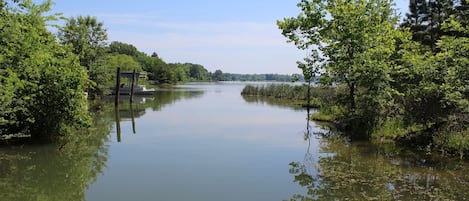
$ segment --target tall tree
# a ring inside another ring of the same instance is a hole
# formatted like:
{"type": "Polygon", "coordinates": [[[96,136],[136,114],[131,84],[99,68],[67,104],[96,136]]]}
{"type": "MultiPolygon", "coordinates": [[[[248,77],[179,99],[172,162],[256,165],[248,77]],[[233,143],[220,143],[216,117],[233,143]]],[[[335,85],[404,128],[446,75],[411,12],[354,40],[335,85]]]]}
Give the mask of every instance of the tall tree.
{"type": "Polygon", "coordinates": [[[431,44],[432,42],[430,38],[427,33],[427,26],[429,18],[427,0],[409,0],[409,13],[406,14],[406,17],[401,25],[401,26],[410,28],[413,36],[413,40],[418,41],[424,44],[431,44]]]}
{"type": "Polygon", "coordinates": [[[329,0],[325,1],[317,0],[308,1],[302,0],[298,5],[302,11],[296,18],[287,18],[277,23],[283,34],[300,49],[311,50],[313,56],[325,59],[321,77],[329,78],[329,84],[336,83],[344,86],[347,92],[345,102],[338,102],[346,109],[345,118],[367,124],[373,124],[376,120],[376,112],[379,112],[385,101],[380,100],[383,91],[388,89],[388,78],[387,73],[395,46],[395,40],[397,32],[394,27],[398,21],[394,11],[391,7],[392,2],[388,0],[329,0]]]}
{"type": "MultiPolygon", "coordinates": [[[[456,7],[455,8],[455,19],[453,19],[463,27],[465,27],[469,26],[469,1],[467,0],[460,0],[455,2],[456,7]]],[[[468,33],[461,33],[461,31],[457,31],[458,34],[455,36],[462,36],[467,37],[469,36],[468,33]]]]}
{"type": "Polygon", "coordinates": [[[98,69],[93,69],[99,57],[104,55],[107,38],[107,31],[103,27],[103,23],[98,21],[96,17],[86,16],[79,16],[76,18],[69,18],[66,25],[59,30],[59,39],[62,44],[70,45],[74,53],[78,56],[81,67],[82,65],[87,70],[91,82],[89,84],[87,91],[91,96],[98,95],[101,90],[92,88],[97,85],[95,84],[101,82],[97,78],[105,75],[99,75],[101,71],[98,69]]]}
{"type": "Polygon", "coordinates": [[[112,53],[122,54],[134,57],[142,56],[144,54],[140,52],[139,52],[136,47],[130,44],[128,44],[116,41],[113,41],[109,46],[109,52],[112,53]]]}
{"type": "Polygon", "coordinates": [[[445,32],[442,28],[442,24],[449,19],[449,18],[454,12],[454,4],[453,0],[429,0],[428,4],[429,6],[429,22],[428,31],[430,35],[431,43],[430,45],[432,50],[435,52],[436,51],[435,46],[436,46],[436,42],[440,39],[442,35],[447,35],[443,32],[445,32]]]}
{"type": "Polygon", "coordinates": [[[93,70],[90,74],[90,78],[94,81],[94,86],[91,90],[91,93],[97,95],[104,95],[108,94],[110,88],[112,88],[115,86],[116,74],[117,68],[120,67],[122,71],[131,72],[135,70],[140,73],[142,70],[139,63],[132,57],[128,55],[122,54],[109,54],[101,57],[97,60],[96,65],[93,66],[93,70]]]}
{"type": "Polygon", "coordinates": [[[466,26],[469,19],[469,8],[466,0],[455,1],[457,0],[411,0],[409,3],[409,12],[401,25],[403,27],[408,27],[413,35],[413,40],[419,42],[428,47],[436,54],[440,49],[436,48],[438,40],[440,40],[442,36],[446,35],[453,36],[462,36],[467,37],[466,32],[445,29],[441,28],[443,24],[450,21],[452,15],[460,23],[466,26]]]}
{"type": "Polygon", "coordinates": [[[217,70],[213,73],[212,78],[212,80],[219,81],[224,81],[225,79],[224,74],[221,70],[217,70]]]}
{"type": "MultiPolygon", "coordinates": [[[[175,70],[176,69],[171,68],[171,66],[166,64],[162,65],[158,65],[156,61],[151,71],[152,79],[158,83],[159,84],[173,84],[177,83],[177,76],[175,70]]],[[[156,58],[151,58],[154,59],[156,58]]]]}
{"type": "Polygon", "coordinates": [[[93,64],[94,64],[98,57],[104,54],[104,48],[107,42],[107,30],[103,27],[103,23],[98,21],[96,17],[86,16],[79,16],[76,18],[70,18],[65,26],[59,32],[59,39],[62,44],[66,44],[71,45],[75,54],[79,56],[80,64],[90,71],[93,64]]]}
{"type": "Polygon", "coordinates": [[[202,65],[196,64],[189,64],[190,66],[189,71],[189,75],[190,79],[201,81],[206,81],[210,79],[208,71],[202,65]]]}

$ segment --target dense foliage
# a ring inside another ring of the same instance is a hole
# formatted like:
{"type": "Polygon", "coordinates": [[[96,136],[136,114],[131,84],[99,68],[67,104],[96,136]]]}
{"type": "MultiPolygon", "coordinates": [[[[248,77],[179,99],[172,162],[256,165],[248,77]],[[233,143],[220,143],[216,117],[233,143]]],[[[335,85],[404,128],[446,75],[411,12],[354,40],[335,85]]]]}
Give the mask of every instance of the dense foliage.
{"type": "MultiPolygon", "coordinates": [[[[202,65],[189,63],[167,63],[159,57],[157,53],[153,53],[150,57],[145,53],[140,51],[132,45],[121,42],[115,41],[110,44],[108,49],[108,53],[113,54],[120,54],[127,55],[131,57],[137,62],[138,62],[142,70],[148,73],[148,79],[155,82],[157,84],[174,84],[178,82],[197,81],[211,81],[210,73],[202,65]]],[[[124,67],[122,64],[120,67],[124,67]]]]}
{"type": "Polygon", "coordinates": [[[88,124],[88,119],[84,89],[87,78],[85,69],[80,66],[77,56],[66,46],[60,45],[46,27],[46,22],[55,19],[56,16],[43,16],[44,13],[49,11],[51,2],[49,1],[37,6],[28,0],[15,4],[3,4],[0,13],[0,81],[1,85],[0,90],[0,138],[9,138],[17,136],[31,136],[35,138],[53,137],[63,133],[66,128],[88,124]]]}
{"type": "Polygon", "coordinates": [[[203,66],[195,64],[167,64],[155,54],[149,56],[139,51],[132,45],[119,42],[113,42],[108,45],[107,38],[107,31],[104,27],[104,23],[98,21],[97,17],[83,16],[66,19],[65,26],[51,25],[57,27],[58,33],[55,37],[47,27],[55,21],[64,18],[58,14],[47,16],[52,4],[50,0],[38,5],[29,0],[1,2],[0,7],[0,80],[1,85],[0,90],[0,139],[8,139],[16,137],[29,137],[45,139],[50,139],[69,134],[71,130],[90,126],[86,97],[98,97],[110,93],[109,89],[115,85],[116,68],[120,67],[124,71],[148,71],[148,78],[158,84],[173,84],[179,81],[212,80],[211,74],[203,66]]]}
{"type": "Polygon", "coordinates": [[[88,70],[90,81],[87,92],[92,96],[101,96],[109,93],[114,84],[116,69],[121,68],[123,72],[129,72],[133,70],[139,72],[143,71],[148,73],[148,79],[156,84],[176,84],[177,82],[198,81],[208,81],[212,80],[211,74],[201,65],[188,63],[182,64],[178,63],[172,64],[168,64],[155,53],[150,56],[145,53],[140,51],[133,45],[117,41],[112,42],[107,46],[107,31],[104,27],[104,22],[98,22],[97,17],[85,16],[79,16],[76,18],[71,18],[67,20],[67,24],[61,28],[58,35],[61,43],[72,47],[73,52],[80,58],[80,64],[88,70]]]}
{"type": "Polygon", "coordinates": [[[449,35],[463,37],[468,37],[469,35],[462,30],[452,30],[444,28],[443,26],[451,16],[454,16],[456,21],[464,26],[468,26],[469,14],[469,4],[464,0],[415,0],[413,1],[409,1],[409,12],[401,25],[403,27],[408,27],[412,33],[413,40],[419,42],[423,45],[432,49],[435,50],[438,40],[440,40],[442,36],[449,35]]]}
{"type": "Polygon", "coordinates": [[[328,111],[333,111],[333,118],[345,124],[351,137],[355,137],[411,143],[458,153],[462,156],[465,152],[469,152],[469,73],[468,52],[469,45],[467,16],[468,10],[467,1],[410,1],[410,13],[399,28],[392,1],[386,0],[359,0],[345,1],[341,0],[313,1],[302,0],[298,5],[302,11],[297,17],[287,18],[277,22],[284,35],[299,48],[309,51],[311,56],[305,59],[306,63],[298,63],[303,72],[312,72],[316,75],[320,74],[322,84],[336,86],[337,99],[322,109],[328,111]]]}
{"type": "MultiPolygon", "coordinates": [[[[19,0],[17,1],[0,1],[0,81],[2,86],[0,90],[0,139],[23,136],[44,137],[48,138],[64,134],[67,128],[88,125],[87,103],[86,98],[98,98],[110,93],[115,84],[117,67],[124,72],[130,72],[134,70],[146,73],[148,81],[153,84],[161,85],[192,81],[218,81],[233,80],[233,76],[229,76],[220,70],[211,73],[201,65],[189,63],[167,63],[155,53],[149,55],[140,51],[133,45],[116,41],[108,43],[107,38],[107,31],[103,22],[92,16],[81,16],[65,18],[58,14],[49,16],[44,15],[50,11],[51,1],[47,1],[37,6],[32,0],[19,0]],[[54,25],[54,30],[58,30],[56,35],[52,34],[47,26],[60,19],[65,21],[64,26],[54,25]]],[[[268,80],[280,77],[276,75],[262,75],[268,80]]]]}

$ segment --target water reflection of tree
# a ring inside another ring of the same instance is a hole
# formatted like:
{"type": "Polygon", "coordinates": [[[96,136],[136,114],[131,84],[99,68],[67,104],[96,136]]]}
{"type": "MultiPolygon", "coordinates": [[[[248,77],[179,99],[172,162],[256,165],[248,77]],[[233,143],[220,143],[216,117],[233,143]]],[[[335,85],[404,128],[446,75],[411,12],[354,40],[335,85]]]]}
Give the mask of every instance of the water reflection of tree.
{"type": "MultiPolygon", "coordinates": [[[[142,116],[145,109],[150,108],[154,111],[159,111],[162,107],[176,103],[176,102],[185,99],[198,98],[203,97],[204,91],[179,90],[159,90],[154,95],[138,96],[134,97],[133,105],[133,109],[137,117],[142,116]],[[138,114],[143,113],[140,115],[138,114]]],[[[128,96],[121,96],[119,102],[119,110],[121,114],[122,118],[130,118],[130,108],[128,96]]],[[[109,104],[114,101],[113,97],[108,97],[103,104],[109,104]]]]}
{"type": "Polygon", "coordinates": [[[80,201],[85,200],[85,191],[91,183],[96,181],[98,175],[102,173],[108,156],[108,148],[105,144],[108,138],[113,122],[113,118],[106,117],[105,112],[95,114],[94,123],[92,129],[85,131],[69,131],[74,133],[64,140],[65,143],[31,146],[26,146],[22,148],[4,148],[0,150],[0,200],[25,201],[33,200],[38,201],[61,201],[65,200],[74,201],[80,201]]]}
{"type": "Polygon", "coordinates": [[[305,109],[300,105],[295,105],[294,103],[293,105],[291,100],[282,100],[274,98],[263,97],[257,96],[248,96],[244,95],[243,98],[247,103],[256,104],[265,104],[271,106],[282,108],[287,108],[299,111],[301,111],[305,109]]]}
{"type": "MultiPolygon", "coordinates": [[[[306,129],[304,133],[304,140],[308,142],[307,149],[304,158],[303,162],[290,162],[291,169],[290,167],[289,173],[294,175],[294,182],[299,184],[304,187],[307,187],[309,195],[310,193],[309,189],[314,189],[314,185],[316,184],[317,180],[315,173],[317,170],[316,166],[313,160],[313,156],[310,151],[312,134],[311,131],[310,110],[311,109],[307,108],[306,123],[306,129]]],[[[301,195],[296,193],[291,200],[312,200],[306,196],[301,195]]]]}
{"type": "MultiPolygon", "coordinates": [[[[100,109],[94,113],[93,124],[92,129],[85,131],[69,131],[75,134],[68,135],[64,142],[55,144],[19,147],[15,148],[0,148],[0,200],[10,201],[80,201],[85,200],[85,190],[89,188],[90,184],[96,181],[100,173],[102,173],[108,158],[108,147],[106,143],[109,139],[109,135],[115,122],[116,112],[112,99],[108,101],[97,103],[95,107],[100,109]]],[[[160,93],[153,97],[147,97],[147,100],[139,102],[134,100],[134,104],[128,104],[128,98],[125,99],[125,104],[119,105],[119,112],[123,112],[122,119],[127,119],[126,112],[128,110],[129,117],[148,108],[155,110],[159,110],[164,106],[175,102],[184,98],[194,98],[199,97],[204,93],[200,91],[168,91],[160,93]]]]}
{"type": "MultiPolygon", "coordinates": [[[[306,189],[308,193],[293,195],[290,200],[390,200],[460,200],[469,198],[469,177],[466,173],[469,169],[469,163],[450,161],[445,159],[419,155],[404,149],[399,149],[393,146],[374,146],[369,143],[352,143],[345,141],[341,138],[331,138],[321,142],[321,153],[331,153],[318,158],[316,163],[312,162],[314,159],[309,158],[309,147],[304,161],[290,163],[290,173],[294,175],[294,181],[306,189]]],[[[315,135],[308,134],[306,140],[315,135]]]]}
{"type": "MultiPolygon", "coordinates": [[[[154,111],[159,111],[165,106],[172,104],[180,100],[185,99],[198,98],[204,95],[204,91],[178,90],[162,90],[157,92],[151,96],[135,96],[132,103],[128,100],[128,96],[126,97],[120,96],[123,97],[119,100],[119,104],[114,108],[114,119],[116,128],[117,140],[119,142],[121,142],[121,127],[120,125],[121,121],[125,121],[130,119],[132,122],[132,126],[133,134],[136,134],[136,124],[135,119],[140,117],[144,115],[147,108],[150,108],[154,111]]],[[[108,106],[111,105],[111,99],[107,99],[103,104],[108,106]]]]}
{"type": "Polygon", "coordinates": [[[156,94],[155,95],[153,100],[148,102],[145,106],[146,107],[150,107],[154,111],[159,111],[164,106],[173,104],[180,100],[185,99],[199,98],[203,96],[204,92],[205,91],[175,90],[170,90],[166,91],[161,91],[156,94]]]}

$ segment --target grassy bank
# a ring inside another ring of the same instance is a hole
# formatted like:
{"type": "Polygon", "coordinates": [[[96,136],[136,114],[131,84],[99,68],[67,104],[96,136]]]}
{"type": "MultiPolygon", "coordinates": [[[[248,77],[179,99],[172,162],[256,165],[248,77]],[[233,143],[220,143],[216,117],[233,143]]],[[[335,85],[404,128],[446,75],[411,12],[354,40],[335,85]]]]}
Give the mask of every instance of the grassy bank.
{"type": "Polygon", "coordinates": [[[388,119],[382,123],[373,132],[371,136],[371,140],[377,143],[388,143],[399,144],[409,146],[416,146],[423,150],[430,152],[439,152],[444,155],[452,156],[456,156],[462,159],[469,154],[469,128],[464,129],[463,127],[468,125],[456,125],[460,128],[455,128],[455,124],[449,122],[439,125],[430,123],[424,124],[410,124],[399,118],[391,118],[393,119],[388,119]]]}
{"type": "Polygon", "coordinates": [[[304,107],[319,108],[323,105],[323,102],[334,98],[334,92],[331,88],[321,87],[312,87],[310,91],[310,101],[308,105],[308,87],[305,85],[276,84],[270,84],[268,85],[248,85],[242,90],[241,94],[244,96],[254,96],[274,98],[284,100],[291,100],[292,104],[306,106],[304,107]]]}
{"type": "Polygon", "coordinates": [[[330,87],[312,87],[310,93],[310,105],[307,104],[308,87],[304,85],[276,84],[271,84],[267,85],[247,85],[242,92],[243,97],[250,96],[263,97],[281,100],[287,100],[292,104],[311,107],[318,108],[318,112],[311,115],[311,120],[331,123],[328,125],[344,132],[344,134],[352,139],[368,139],[379,144],[397,144],[401,146],[413,147],[428,152],[439,152],[445,155],[457,156],[462,158],[469,154],[469,129],[466,123],[460,123],[467,121],[468,117],[464,113],[452,116],[457,120],[451,121],[424,121],[420,122],[407,120],[405,114],[396,109],[396,113],[389,113],[389,111],[381,109],[379,102],[368,101],[364,98],[367,94],[359,89],[360,96],[356,97],[357,105],[356,110],[350,110],[347,105],[341,104],[347,96],[347,92],[341,87],[334,88],[330,87]]]}

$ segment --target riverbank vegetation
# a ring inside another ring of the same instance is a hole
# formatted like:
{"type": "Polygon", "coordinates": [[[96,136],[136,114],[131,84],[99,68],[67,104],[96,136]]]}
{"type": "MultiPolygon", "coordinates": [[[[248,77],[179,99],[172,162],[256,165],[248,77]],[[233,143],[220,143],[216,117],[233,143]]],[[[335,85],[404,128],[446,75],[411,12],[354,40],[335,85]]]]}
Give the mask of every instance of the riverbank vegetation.
{"type": "Polygon", "coordinates": [[[256,85],[248,84],[242,89],[241,95],[246,96],[253,96],[266,97],[278,99],[282,99],[290,102],[296,105],[300,105],[305,107],[316,108],[324,107],[327,105],[323,104],[335,99],[335,92],[333,88],[323,86],[319,87],[312,87],[310,94],[310,99],[308,104],[308,86],[306,85],[279,84],[256,85]]]}
{"type": "MultiPolygon", "coordinates": [[[[87,99],[98,99],[111,93],[111,89],[115,87],[116,73],[118,67],[124,72],[138,71],[146,73],[146,78],[141,82],[162,86],[170,86],[179,82],[202,81],[220,81],[240,79],[244,77],[251,77],[260,78],[260,76],[225,74],[220,69],[212,73],[199,64],[187,63],[167,63],[154,52],[150,55],[140,51],[133,45],[117,41],[109,42],[104,22],[99,21],[96,17],[80,15],[75,17],[66,18],[59,14],[47,14],[51,12],[52,1],[49,0],[37,5],[32,0],[20,0],[18,1],[0,1],[0,82],[2,86],[0,90],[0,140],[22,137],[52,140],[65,135],[71,130],[90,127],[90,117],[87,107],[88,103],[87,99]],[[53,34],[50,30],[57,31],[53,34]]],[[[286,79],[290,76],[270,74],[264,74],[264,79],[286,79]]]]}
{"type": "Polygon", "coordinates": [[[290,82],[296,79],[303,80],[303,77],[300,75],[292,75],[272,74],[240,74],[228,73],[224,73],[224,81],[271,81],[286,82],[290,82]]]}
{"type": "Polygon", "coordinates": [[[46,22],[57,18],[57,16],[42,16],[49,10],[50,2],[35,6],[31,1],[23,1],[16,5],[9,5],[1,0],[0,7],[0,138],[4,139],[13,137],[30,136],[37,139],[56,137],[64,134],[66,130],[89,125],[90,120],[87,111],[85,92],[88,80],[86,69],[81,67],[77,57],[71,50],[69,46],[61,45],[51,33],[46,29],[46,22]]]}
{"type": "Polygon", "coordinates": [[[321,113],[329,115],[342,124],[351,138],[371,139],[380,142],[391,142],[419,146],[448,153],[457,154],[461,157],[469,152],[469,10],[468,1],[411,1],[410,10],[404,20],[400,22],[393,7],[392,0],[374,0],[364,1],[360,0],[346,1],[333,0],[323,1],[314,0],[310,1],[302,0],[298,5],[302,12],[296,17],[288,18],[278,21],[278,25],[285,37],[300,49],[308,51],[310,56],[298,65],[306,76],[312,73],[316,76],[320,75],[320,84],[327,86],[334,86],[337,98],[327,103],[321,113]]]}
{"type": "Polygon", "coordinates": [[[149,81],[155,84],[173,84],[177,82],[194,81],[206,81],[212,79],[212,74],[201,65],[188,63],[182,64],[177,63],[173,64],[164,62],[155,52],[150,56],[130,44],[116,41],[108,43],[106,30],[103,23],[93,16],[81,16],[66,18],[59,14],[48,15],[51,11],[52,1],[46,1],[38,5],[29,0],[19,1],[0,1],[0,84],[0,140],[8,140],[22,138],[35,142],[44,140],[53,141],[75,132],[70,131],[90,128],[92,123],[88,108],[88,98],[99,98],[110,93],[110,89],[115,86],[116,71],[119,66],[123,71],[145,71],[149,81]],[[65,20],[64,26],[58,25],[60,20],[65,20]],[[54,34],[49,30],[58,30],[54,34]]]}
{"type": "Polygon", "coordinates": [[[389,144],[377,146],[366,142],[345,142],[339,138],[333,138],[319,144],[320,153],[326,153],[325,157],[320,157],[317,161],[310,155],[303,160],[290,163],[290,172],[293,176],[294,182],[303,187],[305,193],[293,195],[290,201],[297,200],[460,200],[469,196],[468,188],[469,184],[466,182],[469,178],[465,171],[469,171],[467,164],[438,155],[427,155],[423,153],[412,152],[402,147],[389,144]],[[328,156],[327,153],[335,153],[328,156]]]}

